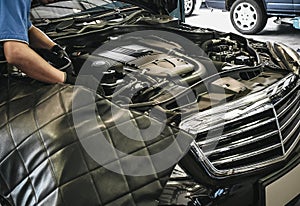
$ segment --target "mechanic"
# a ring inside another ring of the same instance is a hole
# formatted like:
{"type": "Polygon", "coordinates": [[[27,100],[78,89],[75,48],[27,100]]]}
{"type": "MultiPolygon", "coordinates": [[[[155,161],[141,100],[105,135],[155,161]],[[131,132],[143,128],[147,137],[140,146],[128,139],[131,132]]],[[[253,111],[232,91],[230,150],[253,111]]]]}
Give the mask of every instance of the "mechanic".
{"type": "MultiPolygon", "coordinates": [[[[33,25],[30,20],[30,16],[31,0],[0,0],[0,48],[8,64],[14,65],[25,74],[30,77],[37,80],[48,83],[70,83],[68,80],[68,74],[53,67],[33,50],[32,48],[46,49],[55,53],[61,58],[66,54],[62,47],[54,42],[44,33],[33,25]]],[[[42,3],[48,3],[53,2],[56,0],[38,0],[42,3]]]]}

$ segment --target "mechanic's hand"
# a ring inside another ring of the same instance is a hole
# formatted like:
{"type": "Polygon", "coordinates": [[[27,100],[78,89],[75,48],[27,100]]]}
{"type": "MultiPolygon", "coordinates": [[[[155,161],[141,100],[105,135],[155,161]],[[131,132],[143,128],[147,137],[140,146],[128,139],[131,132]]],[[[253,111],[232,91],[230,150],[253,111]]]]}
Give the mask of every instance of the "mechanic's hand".
{"type": "Polygon", "coordinates": [[[55,45],[51,48],[51,52],[58,58],[65,61],[67,59],[70,63],[70,65],[66,68],[62,69],[61,67],[59,70],[67,71],[65,72],[73,75],[74,75],[74,70],[71,60],[68,55],[64,48],[57,44],[55,45]]]}
{"type": "Polygon", "coordinates": [[[64,83],[68,84],[75,85],[76,79],[76,77],[74,73],[73,72],[69,72],[67,71],[63,74],[65,74],[65,82],[64,83]]]}
{"type": "Polygon", "coordinates": [[[65,73],[65,82],[63,83],[74,85],[80,85],[89,88],[89,89],[94,91],[98,94],[100,95],[104,95],[105,94],[103,89],[101,85],[99,85],[99,81],[92,75],[81,75],[77,76],[73,74],[75,73],[71,73],[67,71],[65,73]]]}
{"type": "Polygon", "coordinates": [[[61,59],[65,57],[69,59],[70,59],[64,48],[57,44],[56,44],[51,48],[51,52],[52,52],[57,55],[57,57],[61,59]]]}

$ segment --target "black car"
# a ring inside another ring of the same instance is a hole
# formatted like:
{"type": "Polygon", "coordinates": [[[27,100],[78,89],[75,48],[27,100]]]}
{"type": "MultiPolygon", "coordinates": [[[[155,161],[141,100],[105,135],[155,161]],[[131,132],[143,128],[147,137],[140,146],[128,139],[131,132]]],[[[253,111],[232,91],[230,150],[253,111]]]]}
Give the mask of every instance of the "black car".
{"type": "Polygon", "coordinates": [[[178,12],[177,0],[163,1],[146,1],[70,0],[34,7],[31,12],[33,23],[66,49],[70,58],[58,59],[55,54],[41,50],[37,51],[50,63],[63,70],[72,68],[77,76],[76,85],[46,84],[31,79],[5,63],[0,64],[9,71],[1,74],[0,85],[0,138],[0,205],[26,206],[31,205],[62,205],[71,206],[93,205],[128,206],[135,205],[150,206],[183,205],[194,206],[225,205],[295,205],[299,203],[300,153],[300,105],[299,55],[293,50],[281,43],[260,42],[234,34],[191,26],[169,15],[178,12]]]}
{"type": "Polygon", "coordinates": [[[265,26],[269,17],[287,17],[291,18],[295,17],[300,16],[300,0],[207,0],[206,4],[209,8],[213,8],[225,10],[230,11],[230,15],[232,24],[236,30],[244,34],[254,34],[259,32],[264,29],[265,26]]]}

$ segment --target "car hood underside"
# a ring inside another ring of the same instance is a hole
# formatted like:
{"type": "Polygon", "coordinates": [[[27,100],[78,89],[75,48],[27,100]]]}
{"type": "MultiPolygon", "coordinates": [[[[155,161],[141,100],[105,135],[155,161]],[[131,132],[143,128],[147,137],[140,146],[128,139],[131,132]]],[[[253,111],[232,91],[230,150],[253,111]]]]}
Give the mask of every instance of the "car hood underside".
{"type": "Polygon", "coordinates": [[[172,11],[176,9],[178,4],[178,0],[137,0],[121,0],[121,1],[135,5],[140,6],[140,7],[148,10],[154,13],[169,15],[172,11]]]}

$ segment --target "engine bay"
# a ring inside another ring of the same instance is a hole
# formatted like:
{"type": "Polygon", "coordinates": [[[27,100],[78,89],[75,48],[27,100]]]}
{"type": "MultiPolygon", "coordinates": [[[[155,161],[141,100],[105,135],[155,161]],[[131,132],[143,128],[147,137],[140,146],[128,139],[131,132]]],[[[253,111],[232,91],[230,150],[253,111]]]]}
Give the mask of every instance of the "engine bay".
{"type": "MultiPolygon", "coordinates": [[[[90,75],[99,80],[97,92],[121,106],[145,112],[155,108],[169,115],[170,119],[178,123],[177,116],[186,115],[197,111],[202,111],[225,102],[234,100],[265,88],[282,78],[287,72],[278,70],[266,50],[258,50],[264,47],[263,43],[251,42],[235,35],[225,35],[207,40],[207,33],[203,34],[203,41],[194,45],[197,51],[188,52],[187,46],[155,34],[156,30],[148,30],[142,34],[150,33],[147,38],[137,37],[128,32],[129,28],[114,28],[122,35],[112,35],[89,33],[80,36],[81,42],[72,41],[73,37],[57,39],[63,43],[71,54],[72,61],[77,75],[90,75]],[[124,41],[124,36],[129,39],[131,41],[124,41]],[[98,41],[94,40],[99,36],[98,41]],[[89,47],[91,41],[93,45],[89,47]],[[97,44],[99,48],[95,49],[97,44]]],[[[179,34],[191,39],[187,33],[183,32],[179,34]]],[[[198,41],[193,39],[193,43],[198,41]]]]}

